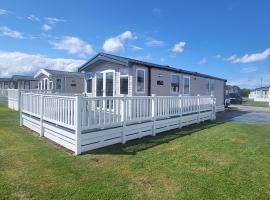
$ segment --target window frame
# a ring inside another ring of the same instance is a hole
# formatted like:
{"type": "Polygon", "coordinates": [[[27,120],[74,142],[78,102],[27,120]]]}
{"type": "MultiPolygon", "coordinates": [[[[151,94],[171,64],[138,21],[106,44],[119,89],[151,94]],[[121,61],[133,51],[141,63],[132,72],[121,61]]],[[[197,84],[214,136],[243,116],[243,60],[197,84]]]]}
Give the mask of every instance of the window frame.
{"type": "Polygon", "coordinates": [[[90,77],[86,79],[86,93],[89,94],[93,94],[93,77],[90,77]],[[91,92],[88,92],[88,81],[91,80],[91,92]]]}
{"type": "Polygon", "coordinates": [[[176,74],[171,74],[170,77],[170,90],[171,94],[179,94],[180,90],[180,75],[176,74]],[[176,91],[176,92],[172,90],[172,76],[177,76],[178,78],[178,91],[176,91]]]}
{"type": "Polygon", "coordinates": [[[60,78],[56,78],[56,85],[55,89],[57,90],[61,90],[62,88],[62,79],[60,78]],[[58,85],[58,80],[60,80],[60,88],[56,87],[58,86],[57,83],[58,85]]]}
{"type": "Polygon", "coordinates": [[[191,89],[190,84],[190,76],[183,76],[183,95],[185,96],[189,96],[190,94],[190,87],[191,89]],[[185,79],[188,79],[189,81],[189,87],[188,94],[185,94],[185,79]]]}
{"type": "Polygon", "coordinates": [[[140,94],[144,94],[145,92],[145,83],[146,85],[145,80],[146,74],[145,73],[145,69],[143,68],[136,68],[136,93],[140,94]],[[138,71],[143,71],[144,73],[144,80],[143,87],[143,91],[138,91],[138,71]]]}
{"type": "Polygon", "coordinates": [[[119,94],[122,95],[128,95],[129,93],[129,68],[127,68],[128,72],[127,70],[127,74],[122,74],[121,76],[121,68],[119,71],[119,94]],[[127,78],[128,85],[127,94],[125,94],[121,93],[121,78],[123,77],[127,78]]]}

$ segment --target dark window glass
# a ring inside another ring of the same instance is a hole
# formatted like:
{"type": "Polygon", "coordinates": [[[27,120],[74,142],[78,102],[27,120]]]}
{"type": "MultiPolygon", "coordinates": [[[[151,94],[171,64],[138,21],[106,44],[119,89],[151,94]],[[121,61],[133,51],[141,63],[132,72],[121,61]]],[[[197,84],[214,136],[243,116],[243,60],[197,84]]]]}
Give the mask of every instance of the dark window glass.
{"type": "Polygon", "coordinates": [[[120,79],[120,94],[128,94],[128,76],[121,76],[120,79]]]}
{"type": "Polygon", "coordinates": [[[92,79],[88,79],[87,82],[87,93],[92,93],[92,79]]]}

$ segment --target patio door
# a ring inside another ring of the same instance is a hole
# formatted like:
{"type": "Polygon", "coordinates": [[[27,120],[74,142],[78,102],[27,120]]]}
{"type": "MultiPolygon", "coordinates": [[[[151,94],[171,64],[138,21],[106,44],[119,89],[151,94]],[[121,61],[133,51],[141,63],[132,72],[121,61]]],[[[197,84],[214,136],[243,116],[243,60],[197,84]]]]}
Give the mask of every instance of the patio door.
{"type": "MultiPolygon", "coordinates": [[[[105,97],[114,96],[114,92],[115,78],[114,80],[115,71],[111,70],[105,70],[107,71],[97,72],[96,75],[96,95],[97,97],[101,96],[105,97]]],[[[106,102],[106,107],[108,108],[109,106],[109,101],[106,102]]],[[[98,102],[98,106],[99,108],[99,104],[98,102]]],[[[104,108],[105,106],[105,105],[103,106],[104,108]]]]}

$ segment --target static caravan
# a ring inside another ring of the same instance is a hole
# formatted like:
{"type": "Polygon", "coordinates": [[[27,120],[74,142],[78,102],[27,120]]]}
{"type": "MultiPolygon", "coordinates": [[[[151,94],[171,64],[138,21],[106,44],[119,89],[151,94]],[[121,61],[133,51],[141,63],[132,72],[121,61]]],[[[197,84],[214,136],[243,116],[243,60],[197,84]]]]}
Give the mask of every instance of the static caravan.
{"type": "Polygon", "coordinates": [[[51,93],[83,93],[84,89],[84,74],[76,72],[71,72],[54,70],[46,69],[41,69],[36,73],[35,77],[38,81],[38,89],[42,91],[45,91],[51,93]]]}
{"type": "Polygon", "coordinates": [[[160,96],[177,96],[182,95],[186,96],[205,95],[213,95],[216,99],[217,110],[224,110],[224,106],[225,86],[226,80],[221,78],[171,67],[166,65],[161,65],[119,56],[104,53],[100,53],[80,67],[78,71],[85,74],[85,85],[84,92],[89,96],[121,96],[125,95],[132,96],[149,96],[153,95],[160,96]]]}
{"type": "Polygon", "coordinates": [[[257,88],[251,91],[249,95],[249,98],[254,100],[255,101],[270,102],[270,86],[267,86],[263,87],[257,88]]]}
{"type": "Polygon", "coordinates": [[[27,89],[25,90],[33,89],[37,89],[38,87],[38,81],[32,76],[15,75],[11,77],[11,81],[10,86],[11,89],[27,89]]]}
{"type": "Polygon", "coordinates": [[[9,89],[11,84],[11,79],[9,78],[0,78],[0,89],[9,89]]]}

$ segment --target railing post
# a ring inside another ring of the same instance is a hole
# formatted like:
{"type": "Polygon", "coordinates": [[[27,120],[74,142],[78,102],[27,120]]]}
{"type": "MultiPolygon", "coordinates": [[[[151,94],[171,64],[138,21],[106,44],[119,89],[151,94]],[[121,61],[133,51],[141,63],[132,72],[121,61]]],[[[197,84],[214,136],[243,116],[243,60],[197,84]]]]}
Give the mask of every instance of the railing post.
{"type": "Polygon", "coordinates": [[[270,87],[269,85],[268,97],[269,103],[269,107],[270,105],[270,87]]]}
{"type": "Polygon", "coordinates": [[[155,94],[152,94],[152,100],[151,98],[152,104],[151,102],[152,106],[152,110],[151,108],[152,112],[152,118],[153,122],[152,131],[152,136],[155,136],[156,134],[156,130],[155,132],[156,127],[156,123],[157,109],[157,99],[155,94]]]}
{"type": "Polygon", "coordinates": [[[82,116],[82,106],[83,102],[82,102],[83,100],[81,96],[76,96],[75,102],[76,110],[76,114],[75,112],[76,116],[76,124],[75,122],[76,126],[75,131],[76,136],[75,151],[75,155],[80,155],[81,153],[81,132],[82,116]]]}
{"type": "Polygon", "coordinates": [[[213,95],[211,95],[212,109],[212,120],[215,120],[216,118],[216,101],[213,95]]]}
{"type": "Polygon", "coordinates": [[[122,99],[122,107],[121,114],[122,120],[121,118],[122,122],[122,143],[125,144],[126,142],[126,116],[127,112],[126,114],[127,110],[127,95],[123,95],[125,96],[122,99]]]}
{"type": "Polygon", "coordinates": [[[197,103],[198,109],[197,107],[198,111],[198,117],[197,115],[198,119],[197,117],[197,123],[200,123],[200,108],[201,110],[200,106],[201,108],[200,103],[200,96],[198,93],[197,98],[197,103]]]}
{"type": "Polygon", "coordinates": [[[40,99],[40,137],[43,137],[44,135],[43,119],[44,111],[44,98],[43,94],[41,94],[40,99]]]}
{"type": "MultiPolygon", "coordinates": [[[[22,113],[22,108],[23,106],[22,107],[23,103],[23,98],[20,98],[19,105],[20,103],[20,107],[21,109],[19,110],[20,116],[20,126],[23,126],[22,113]]],[[[21,93],[21,95],[22,95],[22,94],[21,93]]]]}
{"type": "Polygon", "coordinates": [[[18,111],[20,111],[21,107],[20,109],[20,104],[21,90],[19,89],[18,88],[17,99],[18,111]]]}
{"type": "Polygon", "coordinates": [[[179,121],[179,128],[182,128],[182,96],[180,93],[179,98],[179,106],[178,104],[179,108],[178,106],[179,121]]]}

